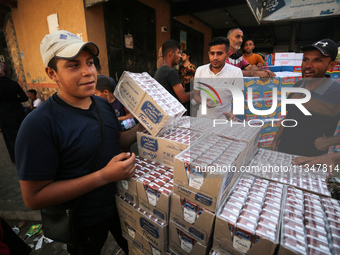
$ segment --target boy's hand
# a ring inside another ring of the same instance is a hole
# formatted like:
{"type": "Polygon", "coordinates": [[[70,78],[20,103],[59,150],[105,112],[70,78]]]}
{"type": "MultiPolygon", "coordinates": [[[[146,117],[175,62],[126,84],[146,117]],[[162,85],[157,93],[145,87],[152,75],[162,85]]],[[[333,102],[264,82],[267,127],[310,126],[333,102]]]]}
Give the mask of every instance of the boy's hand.
{"type": "Polygon", "coordinates": [[[129,153],[121,153],[112,158],[110,162],[102,169],[103,173],[103,177],[109,179],[113,182],[113,181],[117,181],[129,178],[133,176],[135,172],[135,154],[133,153],[127,152],[129,153]]]}

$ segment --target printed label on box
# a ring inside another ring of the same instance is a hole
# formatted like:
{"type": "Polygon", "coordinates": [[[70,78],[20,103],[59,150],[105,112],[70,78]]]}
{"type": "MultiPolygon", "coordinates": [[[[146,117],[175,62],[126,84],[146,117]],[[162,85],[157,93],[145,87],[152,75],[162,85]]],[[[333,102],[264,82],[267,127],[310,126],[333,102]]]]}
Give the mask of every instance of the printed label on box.
{"type": "Polygon", "coordinates": [[[155,124],[156,124],[160,123],[163,117],[163,114],[149,101],[145,101],[141,108],[141,109],[150,120],[155,124]]]}
{"type": "Polygon", "coordinates": [[[145,136],[142,136],[140,142],[141,140],[141,147],[142,147],[151,151],[156,152],[158,151],[158,143],[157,139],[153,139],[149,137],[145,136]]]}
{"type": "Polygon", "coordinates": [[[150,234],[155,238],[158,239],[160,236],[158,228],[153,225],[146,220],[147,219],[141,218],[140,219],[140,226],[150,234]]]}

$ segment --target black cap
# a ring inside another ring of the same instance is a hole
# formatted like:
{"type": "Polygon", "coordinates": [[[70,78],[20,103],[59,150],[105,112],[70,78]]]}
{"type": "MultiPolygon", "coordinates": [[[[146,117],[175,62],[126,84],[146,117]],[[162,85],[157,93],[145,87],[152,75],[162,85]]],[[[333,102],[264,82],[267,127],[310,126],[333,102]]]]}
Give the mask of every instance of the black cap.
{"type": "Polygon", "coordinates": [[[316,42],[315,42],[311,45],[309,45],[302,47],[302,51],[312,50],[316,49],[319,50],[322,55],[326,57],[332,57],[330,58],[334,61],[336,59],[338,52],[338,47],[336,43],[333,40],[329,39],[323,39],[316,42]]]}

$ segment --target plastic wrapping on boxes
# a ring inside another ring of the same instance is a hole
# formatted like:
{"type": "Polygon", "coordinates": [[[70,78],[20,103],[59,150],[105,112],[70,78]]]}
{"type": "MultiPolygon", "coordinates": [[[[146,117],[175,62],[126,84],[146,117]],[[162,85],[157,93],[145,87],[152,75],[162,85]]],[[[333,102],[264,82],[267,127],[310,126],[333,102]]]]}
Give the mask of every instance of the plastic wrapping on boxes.
{"type": "Polygon", "coordinates": [[[124,105],[145,128],[148,132],[154,136],[163,131],[175,125],[177,121],[183,114],[186,111],[182,104],[174,97],[161,85],[147,73],[133,73],[125,71],[121,77],[114,92],[115,97],[124,105]]]}
{"type": "Polygon", "coordinates": [[[338,200],[323,197],[291,187],[287,187],[287,195],[284,202],[283,209],[281,236],[279,255],[284,254],[339,254],[340,250],[339,241],[340,228],[339,219],[340,208],[338,200]]]}
{"type": "Polygon", "coordinates": [[[205,135],[201,132],[188,129],[174,127],[161,134],[156,137],[151,135],[146,132],[137,132],[137,140],[139,155],[150,160],[152,160],[165,165],[173,167],[174,161],[175,156],[181,152],[185,149],[189,147],[190,143],[199,139],[205,135]]]}
{"type": "Polygon", "coordinates": [[[327,187],[327,171],[324,169],[318,169],[318,167],[314,168],[314,170],[300,166],[292,165],[291,162],[293,158],[298,156],[279,152],[260,149],[247,166],[248,172],[256,176],[285,184],[288,184],[311,192],[329,197],[332,197],[327,187]]]}
{"type": "Polygon", "coordinates": [[[219,205],[239,175],[239,171],[237,171],[244,162],[246,151],[246,143],[231,140],[214,135],[211,135],[196,142],[183,152],[176,156],[175,160],[174,175],[174,193],[187,199],[213,212],[217,210],[219,205]]]}
{"type": "Polygon", "coordinates": [[[228,196],[225,204],[218,213],[215,224],[213,249],[222,254],[226,252],[238,254],[258,254],[261,252],[268,255],[273,254],[279,241],[279,235],[282,200],[284,196],[285,189],[284,185],[247,175],[243,175],[238,181],[228,196]]]}

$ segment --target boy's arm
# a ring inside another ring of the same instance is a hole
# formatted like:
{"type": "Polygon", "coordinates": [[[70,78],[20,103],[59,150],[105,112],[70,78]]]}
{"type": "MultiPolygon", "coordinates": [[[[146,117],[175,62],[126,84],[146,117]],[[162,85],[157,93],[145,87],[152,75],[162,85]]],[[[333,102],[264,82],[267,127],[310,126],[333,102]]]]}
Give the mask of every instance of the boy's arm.
{"type": "Polygon", "coordinates": [[[129,148],[137,139],[137,132],[139,131],[143,131],[144,129],[144,128],[139,122],[137,125],[130,129],[126,131],[120,133],[119,143],[121,148],[129,148]]]}
{"type": "Polygon", "coordinates": [[[78,178],[67,180],[53,182],[52,180],[40,180],[36,181],[28,180],[20,180],[20,184],[24,201],[26,205],[29,209],[35,210],[54,205],[60,204],[77,198],[93,190],[109,183],[132,177],[135,169],[135,154],[126,153],[122,153],[110,159],[112,160],[103,168],[93,173],[78,178]]]}
{"type": "Polygon", "coordinates": [[[178,98],[181,103],[185,103],[189,101],[190,99],[190,97],[191,93],[189,92],[185,92],[185,91],[181,83],[177,84],[173,86],[174,91],[176,94],[178,98]]]}

